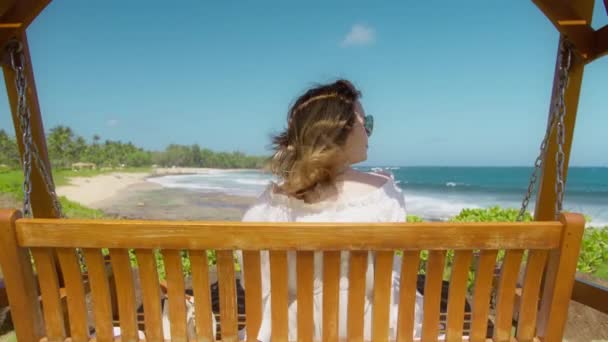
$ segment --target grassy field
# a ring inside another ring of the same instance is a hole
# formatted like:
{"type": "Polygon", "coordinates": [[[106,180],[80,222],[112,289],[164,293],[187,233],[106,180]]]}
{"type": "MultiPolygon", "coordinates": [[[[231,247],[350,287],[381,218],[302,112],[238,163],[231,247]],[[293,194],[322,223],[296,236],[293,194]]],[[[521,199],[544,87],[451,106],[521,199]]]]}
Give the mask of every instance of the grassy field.
{"type": "MultiPolygon", "coordinates": [[[[150,172],[153,170],[149,167],[143,168],[106,169],[102,170],[83,170],[79,171],[67,170],[57,170],[53,171],[53,178],[56,186],[69,185],[69,178],[76,177],[89,177],[116,172],[150,172]]],[[[19,199],[23,198],[22,186],[23,180],[23,172],[20,170],[5,170],[0,170],[0,193],[13,194],[19,199]]]]}

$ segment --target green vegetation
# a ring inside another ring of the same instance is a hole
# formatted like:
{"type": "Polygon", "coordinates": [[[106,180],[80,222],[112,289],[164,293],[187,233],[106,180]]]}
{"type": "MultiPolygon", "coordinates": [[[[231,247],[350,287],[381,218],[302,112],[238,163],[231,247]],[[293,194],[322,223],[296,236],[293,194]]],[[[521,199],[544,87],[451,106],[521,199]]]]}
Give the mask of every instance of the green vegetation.
{"type": "Polygon", "coordinates": [[[94,219],[109,218],[101,210],[89,208],[82,205],[76,202],[71,201],[66,198],[64,196],[60,197],[60,202],[62,206],[63,214],[68,218],[94,219]]]}
{"type": "MultiPolygon", "coordinates": [[[[126,167],[133,168],[157,165],[162,166],[226,168],[262,168],[268,157],[256,156],[248,156],[241,152],[215,152],[206,148],[201,148],[198,144],[188,145],[171,144],[163,151],[148,151],[129,142],[106,140],[102,142],[100,135],[94,135],[89,143],[85,138],[77,135],[70,127],[60,125],[51,129],[47,134],[47,148],[53,170],[71,169],[74,163],[82,162],[95,164],[97,168],[107,168],[126,167]]],[[[4,130],[0,130],[0,169],[19,169],[19,156],[15,138],[8,135],[4,130]]]]}
{"type": "Polygon", "coordinates": [[[201,149],[197,144],[189,146],[170,144],[164,152],[157,152],[153,153],[153,160],[155,164],[165,166],[186,166],[199,167],[222,168],[236,168],[259,169],[263,167],[267,157],[248,156],[241,152],[214,152],[205,148],[201,149]]]}
{"type": "MultiPolygon", "coordinates": [[[[494,206],[486,209],[464,209],[456,216],[449,221],[456,222],[515,222],[519,213],[519,210],[510,208],[508,209],[504,209],[498,206],[494,206]]],[[[532,217],[530,213],[526,212],[523,219],[525,221],[531,221],[532,217]]]]}
{"type": "MultiPolygon", "coordinates": [[[[577,271],[590,274],[599,278],[608,279],[608,226],[606,227],[589,227],[585,229],[577,267],[577,271]]],[[[456,222],[515,222],[519,211],[515,209],[504,209],[496,206],[484,209],[464,209],[456,216],[449,221],[456,222]]],[[[428,255],[425,250],[421,255],[421,271],[424,272],[424,268],[428,255]]],[[[422,222],[422,218],[412,215],[408,215],[408,222],[422,222]]],[[[453,253],[447,253],[447,265],[451,265],[453,261],[453,253]]],[[[524,221],[532,221],[532,216],[527,212],[524,217],[524,221]]],[[[503,253],[499,253],[498,261],[502,260],[503,253]]],[[[447,267],[445,276],[447,280],[449,272],[447,267]]],[[[590,218],[586,216],[586,221],[591,222],[590,218]]],[[[468,277],[472,281],[472,272],[468,277]]]]}
{"type": "Polygon", "coordinates": [[[16,334],[13,330],[12,332],[10,332],[5,335],[0,336],[0,342],[17,342],[16,334]]]}
{"type": "Polygon", "coordinates": [[[608,279],[608,227],[603,227],[601,228],[595,227],[593,228],[586,228],[583,238],[582,245],[577,266],[577,270],[585,273],[589,273],[604,279],[608,279]]]}

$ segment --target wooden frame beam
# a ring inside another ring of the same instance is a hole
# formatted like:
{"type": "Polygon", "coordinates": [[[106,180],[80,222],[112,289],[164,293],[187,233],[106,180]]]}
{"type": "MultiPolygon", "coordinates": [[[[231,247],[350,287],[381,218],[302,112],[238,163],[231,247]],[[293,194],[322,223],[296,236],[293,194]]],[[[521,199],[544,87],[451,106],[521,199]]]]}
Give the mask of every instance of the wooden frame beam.
{"type": "Polygon", "coordinates": [[[600,285],[592,281],[588,275],[577,273],[577,277],[574,285],[571,299],[608,315],[608,288],[600,285]]]}
{"type": "Polygon", "coordinates": [[[535,4],[553,24],[560,33],[568,38],[569,41],[573,43],[581,56],[586,59],[594,55],[595,45],[595,32],[590,25],[591,23],[591,15],[593,11],[593,0],[574,1],[554,0],[532,0],[535,4]]]}
{"type": "MultiPolygon", "coordinates": [[[[27,38],[26,32],[23,30],[17,33],[17,39],[23,44],[23,49],[26,77],[28,86],[27,93],[27,102],[30,112],[30,121],[32,136],[32,142],[37,148],[41,158],[45,165],[47,170],[51,170],[47,152],[46,141],[36,87],[27,38]]],[[[45,218],[52,218],[56,217],[53,208],[51,195],[47,191],[43,178],[35,163],[32,159],[31,184],[31,203],[32,211],[36,217],[45,218]]],[[[17,112],[18,96],[15,85],[15,73],[11,67],[7,65],[2,66],[11,109],[13,122],[18,145],[21,158],[23,158],[24,149],[19,121],[19,117],[17,112]]]]}
{"type": "Polygon", "coordinates": [[[8,10],[12,9],[15,4],[17,0],[6,0],[1,2],[0,3],[0,19],[8,10]]]}
{"type": "Polygon", "coordinates": [[[19,31],[25,30],[44,9],[49,4],[51,0],[10,0],[8,1],[2,1],[5,3],[0,6],[0,24],[12,24],[12,26],[0,28],[0,49],[4,46],[8,40],[17,35],[19,31]],[[15,28],[15,24],[19,24],[19,26],[15,28]]]}

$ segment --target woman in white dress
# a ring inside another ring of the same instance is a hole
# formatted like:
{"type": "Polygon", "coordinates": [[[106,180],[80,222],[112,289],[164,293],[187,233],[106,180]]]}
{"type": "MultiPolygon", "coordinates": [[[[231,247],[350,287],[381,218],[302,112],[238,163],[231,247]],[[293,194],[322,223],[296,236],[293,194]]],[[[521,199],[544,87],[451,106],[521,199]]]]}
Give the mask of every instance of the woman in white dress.
{"type": "MultiPolygon", "coordinates": [[[[367,160],[368,139],[373,129],[373,118],[366,114],[359,100],[361,94],[349,81],[339,80],[333,83],[314,87],[298,98],[289,111],[287,121],[287,128],[273,139],[274,153],[269,165],[270,170],[280,181],[271,184],[246,212],[242,220],[253,222],[406,222],[406,208],[403,194],[389,175],[355,171],[350,165],[367,160]]],[[[263,342],[271,341],[271,314],[270,273],[268,253],[262,252],[263,319],[257,339],[263,342]]],[[[320,340],[322,336],[322,252],[316,252],[314,259],[314,315],[315,339],[320,340]]],[[[289,278],[289,340],[297,340],[297,306],[296,295],[295,252],[288,252],[289,278]]],[[[340,338],[346,338],[349,252],[343,252],[341,262],[339,325],[340,338]]],[[[401,262],[397,255],[393,267],[389,332],[390,339],[396,338],[399,281],[401,262]]],[[[366,290],[364,339],[371,340],[371,330],[373,294],[373,265],[374,255],[370,252],[366,280],[366,290]]],[[[417,293],[414,335],[419,336],[422,317],[422,296],[417,293]]]]}

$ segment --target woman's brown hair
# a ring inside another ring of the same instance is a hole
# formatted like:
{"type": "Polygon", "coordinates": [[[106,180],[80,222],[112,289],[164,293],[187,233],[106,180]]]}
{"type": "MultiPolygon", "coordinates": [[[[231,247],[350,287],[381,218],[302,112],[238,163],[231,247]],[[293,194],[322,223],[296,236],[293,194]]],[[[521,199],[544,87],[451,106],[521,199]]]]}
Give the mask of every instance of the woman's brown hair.
{"type": "Polygon", "coordinates": [[[282,180],[282,184],[277,186],[281,192],[309,203],[315,202],[320,199],[321,189],[327,186],[332,186],[337,176],[348,162],[345,158],[343,147],[356,119],[355,104],[362,94],[348,81],[342,79],[330,84],[319,85],[308,90],[296,100],[289,110],[287,120],[287,128],[272,138],[274,153],[269,162],[268,167],[272,173],[282,180]]]}

